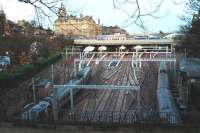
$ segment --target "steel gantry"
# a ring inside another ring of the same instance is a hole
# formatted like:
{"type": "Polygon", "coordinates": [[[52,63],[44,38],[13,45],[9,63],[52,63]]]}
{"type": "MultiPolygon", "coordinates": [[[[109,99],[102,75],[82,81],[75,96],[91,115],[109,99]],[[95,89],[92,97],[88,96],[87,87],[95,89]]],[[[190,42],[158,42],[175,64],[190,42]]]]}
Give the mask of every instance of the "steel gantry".
{"type": "MultiPolygon", "coordinates": [[[[117,90],[133,90],[139,92],[140,88],[140,86],[127,86],[111,85],[74,85],[70,84],[68,85],[56,85],[52,86],[54,87],[54,91],[53,98],[54,96],[53,109],[54,119],[57,120],[58,118],[58,104],[57,89],[60,88],[64,88],[68,90],[70,94],[70,108],[71,112],[74,112],[74,108],[73,91],[74,89],[78,89],[91,90],[114,90],[112,89],[117,90]]],[[[138,94],[139,96],[139,93],[138,94]]]]}
{"type": "MultiPolygon", "coordinates": [[[[66,52],[66,57],[71,54],[76,55],[78,57],[74,59],[74,74],[75,78],[77,74],[82,68],[82,66],[87,65],[87,66],[91,64],[91,62],[95,62],[95,64],[99,64],[99,62],[109,62],[116,61],[118,65],[121,62],[131,62],[132,66],[139,68],[142,66],[142,62],[169,62],[173,62],[175,67],[176,58],[175,54],[174,49],[166,47],[153,47],[143,46],[143,51],[139,51],[141,50],[137,48],[135,52],[108,52],[104,51],[98,52],[70,52],[66,52]],[[116,58],[105,58],[110,55],[118,57],[116,58]],[[126,58],[125,55],[132,55],[132,57],[126,58]]],[[[112,89],[117,90],[133,90],[137,91],[138,98],[139,98],[140,92],[140,86],[127,86],[107,85],[54,85],[54,89],[55,88],[63,87],[69,90],[71,111],[73,112],[74,108],[73,95],[73,90],[76,89],[80,89],[99,90],[103,90],[107,89],[108,90],[112,89]]],[[[137,77],[135,73],[135,70],[133,70],[135,79],[137,80],[137,77]]],[[[56,101],[56,92],[58,91],[54,91],[55,95],[54,96],[56,101]]],[[[54,109],[54,110],[56,116],[57,108],[54,109]]],[[[140,102],[140,98],[136,101],[140,102]]],[[[140,106],[140,103],[138,103],[138,106],[140,106]]],[[[57,106],[57,104],[54,105],[57,106]]]]}
{"type": "MultiPolygon", "coordinates": [[[[83,52],[79,52],[75,54],[79,55],[79,58],[74,59],[74,72],[76,76],[77,70],[76,65],[78,62],[78,71],[80,71],[82,67],[86,62],[88,66],[91,62],[95,62],[97,64],[100,62],[108,62],[113,63],[111,62],[116,61],[117,63],[116,67],[120,62],[129,62],[129,61],[136,65],[136,67],[140,67],[142,66],[142,62],[171,62],[169,63],[174,62],[174,68],[175,66],[176,58],[175,53],[166,49],[166,52],[155,51],[149,52],[142,52],[138,50],[135,52],[89,52],[87,53],[83,52]],[[107,58],[105,57],[110,55],[117,55],[118,58],[111,58],[113,59],[107,58]],[[132,58],[125,58],[125,55],[132,55],[132,58]],[[103,53],[103,57],[102,55],[103,53]],[[100,59],[99,57],[100,55],[100,59]],[[119,56],[120,55],[122,56],[119,56]]],[[[68,54],[70,54],[69,52],[68,54]]]]}

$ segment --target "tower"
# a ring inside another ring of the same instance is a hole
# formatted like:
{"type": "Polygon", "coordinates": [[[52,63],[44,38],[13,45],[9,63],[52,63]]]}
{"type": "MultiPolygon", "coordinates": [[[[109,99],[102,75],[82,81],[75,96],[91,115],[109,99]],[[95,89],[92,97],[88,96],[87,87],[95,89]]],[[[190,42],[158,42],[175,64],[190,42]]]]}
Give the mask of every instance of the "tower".
{"type": "Polygon", "coordinates": [[[196,22],[200,20],[200,11],[199,9],[198,13],[194,13],[192,20],[192,22],[196,22]]]}
{"type": "Polygon", "coordinates": [[[60,9],[59,7],[58,15],[59,19],[64,20],[66,17],[67,16],[65,7],[64,6],[62,2],[60,9]]]}

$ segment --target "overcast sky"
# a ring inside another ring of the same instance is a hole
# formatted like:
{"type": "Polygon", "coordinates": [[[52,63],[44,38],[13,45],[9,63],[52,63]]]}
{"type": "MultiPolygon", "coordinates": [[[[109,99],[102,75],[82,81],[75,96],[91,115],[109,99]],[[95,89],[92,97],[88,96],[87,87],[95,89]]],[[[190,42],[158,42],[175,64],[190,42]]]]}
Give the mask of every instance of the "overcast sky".
{"type": "MultiPolygon", "coordinates": [[[[128,18],[127,14],[125,13],[121,10],[114,10],[112,0],[63,0],[67,10],[70,15],[72,10],[80,9],[79,12],[85,15],[89,15],[93,16],[94,20],[97,22],[98,18],[100,19],[102,24],[104,25],[111,26],[118,25],[123,28],[124,28],[130,33],[137,32],[141,32],[141,29],[136,26],[137,25],[132,25],[128,27],[125,26],[127,25],[126,21],[128,18]]],[[[163,0],[165,1],[162,5],[159,11],[160,12],[155,15],[158,16],[164,16],[164,17],[157,19],[149,17],[145,17],[144,20],[145,24],[147,28],[147,31],[152,32],[157,32],[161,30],[167,32],[174,31],[178,30],[179,27],[182,23],[182,21],[177,17],[180,16],[184,13],[184,0],[177,0],[177,4],[172,2],[176,0],[163,0]]],[[[8,19],[17,22],[17,20],[23,20],[21,19],[29,20],[29,21],[34,19],[34,10],[32,6],[24,3],[18,2],[18,0],[0,0],[0,4],[1,4],[5,12],[8,19]]],[[[146,2],[150,0],[140,0],[142,8],[145,12],[148,9],[153,9],[153,7],[154,3],[158,3],[159,0],[151,0],[152,1],[154,2],[150,3],[146,2]]],[[[131,13],[134,6],[132,5],[123,5],[122,8],[126,10],[129,13],[131,13]]],[[[47,21],[45,25],[49,25],[47,21]]],[[[119,0],[122,1],[124,0],[119,0]]]]}

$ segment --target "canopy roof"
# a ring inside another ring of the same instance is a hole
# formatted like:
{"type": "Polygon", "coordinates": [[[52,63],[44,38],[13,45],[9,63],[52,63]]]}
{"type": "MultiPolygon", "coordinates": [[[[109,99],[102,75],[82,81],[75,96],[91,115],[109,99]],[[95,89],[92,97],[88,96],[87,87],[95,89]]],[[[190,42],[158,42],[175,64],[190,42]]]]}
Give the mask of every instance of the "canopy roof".
{"type": "Polygon", "coordinates": [[[122,50],[126,49],[126,47],[122,45],[123,46],[121,46],[118,48],[122,50]]]}
{"type": "Polygon", "coordinates": [[[107,47],[105,46],[101,46],[97,49],[100,51],[106,51],[107,49],[107,47]]]}
{"type": "Polygon", "coordinates": [[[136,50],[141,50],[143,47],[139,45],[138,45],[133,48],[136,50]]]}
{"type": "Polygon", "coordinates": [[[94,50],[96,48],[92,46],[89,46],[87,47],[82,51],[86,52],[90,52],[94,50]]]}

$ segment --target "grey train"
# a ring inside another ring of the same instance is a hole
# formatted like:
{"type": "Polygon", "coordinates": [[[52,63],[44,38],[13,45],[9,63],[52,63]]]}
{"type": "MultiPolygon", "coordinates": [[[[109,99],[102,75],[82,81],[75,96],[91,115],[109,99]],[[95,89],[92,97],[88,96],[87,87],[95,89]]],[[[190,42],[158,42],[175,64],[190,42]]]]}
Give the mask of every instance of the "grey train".
{"type": "MultiPolygon", "coordinates": [[[[50,116],[47,115],[51,114],[47,111],[52,110],[53,97],[54,95],[52,91],[48,96],[44,98],[36,104],[32,103],[29,104],[24,107],[24,110],[22,114],[22,119],[28,120],[32,120],[41,119],[44,117],[45,118],[50,116]]],[[[73,79],[66,83],[66,85],[75,85],[86,84],[88,81],[91,75],[92,70],[90,66],[83,68],[82,71],[79,72],[77,77],[74,79],[73,79]]],[[[70,90],[65,87],[61,87],[57,88],[57,94],[58,106],[61,107],[69,101],[70,90]]],[[[77,93],[77,89],[76,88],[73,92],[73,94],[75,94],[77,93]]]]}
{"type": "Polygon", "coordinates": [[[155,92],[157,93],[158,109],[160,118],[165,120],[171,123],[176,123],[178,122],[178,118],[176,104],[175,106],[174,100],[170,91],[169,81],[167,69],[167,65],[163,62],[161,62],[160,65],[158,75],[157,91],[155,92]]]}

